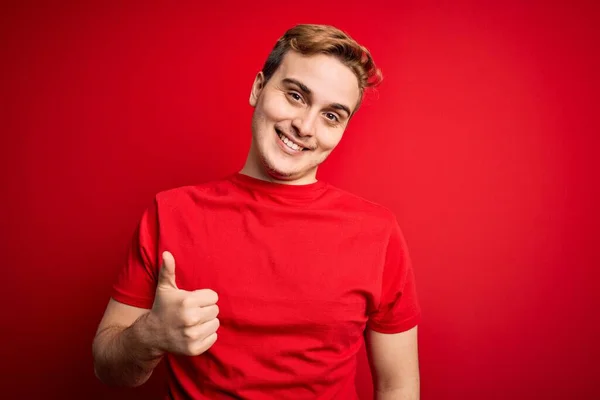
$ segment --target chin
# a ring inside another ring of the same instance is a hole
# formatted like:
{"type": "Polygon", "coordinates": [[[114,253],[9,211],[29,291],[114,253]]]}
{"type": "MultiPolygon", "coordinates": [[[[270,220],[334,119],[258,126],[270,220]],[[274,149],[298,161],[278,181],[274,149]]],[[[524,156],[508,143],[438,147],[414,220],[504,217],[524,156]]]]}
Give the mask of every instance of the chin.
{"type": "Polygon", "coordinates": [[[278,168],[270,163],[266,162],[263,162],[264,168],[268,175],[275,179],[280,180],[290,180],[297,179],[298,176],[301,175],[292,171],[287,171],[281,168],[278,168]]]}
{"type": "Polygon", "coordinates": [[[292,181],[304,178],[308,173],[307,171],[302,171],[294,170],[288,167],[278,166],[276,162],[271,162],[267,159],[263,157],[262,162],[265,172],[272,178],[276,180],[285,181],[292,181]]]}

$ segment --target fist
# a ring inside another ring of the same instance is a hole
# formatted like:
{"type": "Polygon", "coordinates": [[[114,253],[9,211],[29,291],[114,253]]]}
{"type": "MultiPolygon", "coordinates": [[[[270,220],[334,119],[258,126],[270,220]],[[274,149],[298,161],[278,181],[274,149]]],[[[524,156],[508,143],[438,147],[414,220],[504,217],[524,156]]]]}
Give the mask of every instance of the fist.
{"type": "Polygon", "coordinates": [[[190,291],[181,290],[176,286],[175,263],[173,255],[165,251],[162,255],[162,265],[159,274],[154,303],[149,317],[153,320],[153,323],[161,351],[177,354],[192,356],[200,355],[209,349],[217,339],[217,330],[219,326],[219,321],[217,317],[219,310],[217,305],[218,297],[217,293],[209,289],[190,291]]]}

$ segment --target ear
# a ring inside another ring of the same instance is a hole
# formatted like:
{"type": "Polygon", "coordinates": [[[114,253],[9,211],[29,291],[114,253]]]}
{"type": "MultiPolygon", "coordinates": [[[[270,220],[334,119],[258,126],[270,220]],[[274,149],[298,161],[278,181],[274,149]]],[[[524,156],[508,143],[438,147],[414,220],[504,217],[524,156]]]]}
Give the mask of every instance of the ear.
{"type": "Polygon", "coordinates": [[[260,71],[257,75],[253,84],[250,96],[249,102],[252,107],[255,107],[256,105],[261,92],[264,87],[265,81],[264,75],[262,71],[260,71]]]}

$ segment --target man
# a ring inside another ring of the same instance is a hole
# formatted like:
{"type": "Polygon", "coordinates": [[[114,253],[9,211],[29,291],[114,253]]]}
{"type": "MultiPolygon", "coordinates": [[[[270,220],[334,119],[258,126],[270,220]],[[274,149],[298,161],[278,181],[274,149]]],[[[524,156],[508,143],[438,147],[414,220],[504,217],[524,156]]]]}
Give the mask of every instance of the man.
{"type": "Polygon", "coordinates": [[[378,399],[419,399],[419,378],[416,327],[420,317],[411,265],[399,226],[391,211],[317,180],[316,170],[341,140],[344,131],[361,102],[364,90],[380,82],[380,74],[368,51],[340,30],[329,26],[298,25],[281,37],[255,80],[250,95],[253,141],[243,170],[222,180],[161,192],[142,217],[126,263],[119,276],[93,344],[96,375],[106,384],[136,386],[145,383],[160,360],[165,359],[168,373],[168,399],[357,399],[355,387],[356,356],[365,338],[378,399]]]}

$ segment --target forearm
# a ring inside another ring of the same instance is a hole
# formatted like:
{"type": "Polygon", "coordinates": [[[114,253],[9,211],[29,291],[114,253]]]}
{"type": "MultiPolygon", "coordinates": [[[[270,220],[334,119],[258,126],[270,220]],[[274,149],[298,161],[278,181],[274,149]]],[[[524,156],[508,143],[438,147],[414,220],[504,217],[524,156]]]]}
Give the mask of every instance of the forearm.
{"type": "Polygon", "coordinates": [[[150,330],[149,314],[144,314],[129,327],[110,326],[98,333],[93,344],[94,366],[96,375],[103,383],[113,386],[126,386],[133,387],[141,385],[146,382],[161,359],[163,354],[159,349],[150,330]]]}

